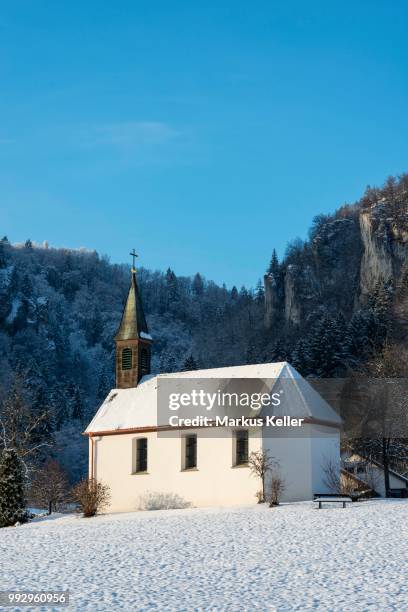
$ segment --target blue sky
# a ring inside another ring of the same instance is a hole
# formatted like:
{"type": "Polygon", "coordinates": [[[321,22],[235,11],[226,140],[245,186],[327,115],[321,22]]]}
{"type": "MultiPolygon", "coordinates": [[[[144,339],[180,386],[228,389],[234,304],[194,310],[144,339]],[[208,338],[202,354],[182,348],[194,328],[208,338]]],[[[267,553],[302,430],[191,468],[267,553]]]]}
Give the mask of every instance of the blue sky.
{"type": "Polygon", "coordinates": [[[408,171],[408,39],[406,32],[408,5],[405,1],[279,2],[215,2],[69,1],[14,0],[0,5],[0,180],[1,234],[16,242],[28,238],[56,246],[87,247],[108,255],[115,262],[128,261],[127,252],[135,246],[144,266],[155,269],[173,268],[177,274],[192,274],[199,270],[208,278],[231,285],[254,285],[265,269],[274,246],[282,257],[288,240],[305,236],[313,216],[359,198],[367,184],[380,184],[389,175],[408,171]]]}

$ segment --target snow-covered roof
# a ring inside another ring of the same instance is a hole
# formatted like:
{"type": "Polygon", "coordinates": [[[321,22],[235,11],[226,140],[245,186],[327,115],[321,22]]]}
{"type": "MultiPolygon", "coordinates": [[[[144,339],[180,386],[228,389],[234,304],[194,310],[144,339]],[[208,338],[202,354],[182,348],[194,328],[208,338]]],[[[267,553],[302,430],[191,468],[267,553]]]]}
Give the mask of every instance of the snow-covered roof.
{"type": "Polygon", "coordinates": [[[112,389],[84,433],[92,433],[152,427],[158,427],[157,394],[158,380],[169,378],[179,380],[181,389],[184,379],[188,378],[195,379],[239,379],[284,380],[291,381],[291,385],[286,385],[286,393],[290,394],[285,403],[279,408],[274,408],[274,414],[280,417],[279,410],[285,415],[318,419],[340,425],[342,420],[329,405],[293,367],[286,362],[236,366],[165,374],[157,376],[146,376],[142,378],[137,387],[126,389],[112,389]],[[294,414],[288,414],[288,405],[290,410],[294,414]]]}

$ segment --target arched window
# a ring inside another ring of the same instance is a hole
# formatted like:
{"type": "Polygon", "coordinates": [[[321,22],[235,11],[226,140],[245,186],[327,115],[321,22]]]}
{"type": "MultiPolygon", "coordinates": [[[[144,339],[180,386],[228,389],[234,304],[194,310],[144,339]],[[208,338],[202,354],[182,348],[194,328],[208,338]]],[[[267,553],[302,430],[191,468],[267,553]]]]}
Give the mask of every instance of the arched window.
{"type": "Polygon", "coordinates": [[[127,370],[132,368],[132,349],[129,347],[127,347],[122,350],[122,370],[127,370]]]}
{"type": "Polygon", "coordinates": [[[141,351],[141,369],[142,373],[149,373],[149,354],[147,350],[148,349],[143,348],[141,351]]]}

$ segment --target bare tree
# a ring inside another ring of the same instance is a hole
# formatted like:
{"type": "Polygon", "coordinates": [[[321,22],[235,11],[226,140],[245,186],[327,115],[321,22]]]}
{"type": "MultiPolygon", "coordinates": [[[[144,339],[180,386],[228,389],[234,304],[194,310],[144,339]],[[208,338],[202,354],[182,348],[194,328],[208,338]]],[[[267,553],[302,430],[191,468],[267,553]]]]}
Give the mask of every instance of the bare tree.
{"type": "Polygon", "coordinates": [[[48,410],[45,408],[37,412],[33,412],[23,393],[23,382],[21,377],[17,377],[8,395],[1,401],[0,408],[0,444],[3,449],[14,449],[22,461],[26,472],[28,473],[30,465],[43,449],[52,445],[49,436],[44,435],[44,428],[46,425],[48,417],[48,410]]]}
{"type": "Polygon", "coordinates": [[[286,487],[284,478],[278,468],[274,468],[272,471],[270,480],[269,485],[269,506],[271,507],[279,505],[280,499],[286,487]]]}
{"type": "Polygon", "coordinates": [[[327,488],[333,493],[341,495],[351,495],[355,489],[355,484],[351,478],[343,477],[342,476],[339,462],[334,461],[331,457],[324,460],[322,467],[323,473],[323,481],[327,488]]]}
{"type": "Polygon", "coordinates": [[[41,508],[46,507],[49,514],[58,509],[69,501],[69,485],[66,473],[61,467],[57,460],[48,459],[41,469],[37,470],[33,479],[30,489],[30,499],[41,508]]]}
{"type": "Polygon", "coordinates": [[[250,469],[252,474],[260,478],[262,486],[261,495],[259,498],[259,503],[265,502],[265,492],[266,478],[268,474],[276,464],[276,462],[274,458],[270,456],[269,451],[262,449],[264,450],[250,452],[251,453],[248,459],[248,465],[250,469]]]}
{"type": "Polygon", "coordinates": [[[73,497],[79,505],[84,517],[91,517],[95,515],[109,504],[111,495],[109,486],[94,479],[88,479],[88,478],[81,481],[73,487],[72,491],[73,497]]]}

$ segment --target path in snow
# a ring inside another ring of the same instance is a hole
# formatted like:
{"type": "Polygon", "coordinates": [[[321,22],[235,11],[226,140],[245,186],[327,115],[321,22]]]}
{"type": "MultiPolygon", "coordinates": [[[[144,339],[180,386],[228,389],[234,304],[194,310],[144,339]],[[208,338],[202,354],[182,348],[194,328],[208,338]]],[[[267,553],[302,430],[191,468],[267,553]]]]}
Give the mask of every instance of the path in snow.
{"type": "Polygon", "coordinates": [[[110,515],[89,519],[67,516],[0,530],[0,589],[50,590],[70,589],[71,609],[99,611],[128,610],[245,610],[277,610],[284,611],[317,609],[334,612],[357,610],[387,611],[408,609],[408,587],[406,575],[408,564],[408,500],[378,500],[350,505],[347,509],[332,507],[316,510],[311,502],[292,504],[272,509],[262,506],[234,509],[194,509],[110,515]]]}

